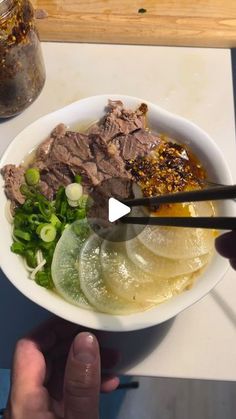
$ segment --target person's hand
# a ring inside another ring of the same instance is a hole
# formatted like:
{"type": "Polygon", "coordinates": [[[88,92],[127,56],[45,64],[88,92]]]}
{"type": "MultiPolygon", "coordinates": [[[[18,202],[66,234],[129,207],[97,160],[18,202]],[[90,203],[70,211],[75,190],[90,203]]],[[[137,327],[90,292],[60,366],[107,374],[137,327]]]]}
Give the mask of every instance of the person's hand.
{"type": "Polygon", "coordinates": [[[218,237],[215,242],[216,248],[217,251],[224,257],[228,258],[232,267],[232,268],[236,270],[236,231],[231,231],[233,232],[228,232],[218,237]]]}
{"type": "MultiPolygon", "coordinates": [[[[78,326],[56,318],[45,323],[29,336],[20,340],[17,344],[14,356],[12,374],[11,389],[8,404],[4,418],[9,419],[99,419],[99,395],[101,391],[109,392],[116,389],[120,380],[116,377],[101,377],[100,354],[98,342],[95,336],[88,332],[82,332],[78,334],[78,326]]],[[[102,363],[106,369],[114,366],[118,359],[117,353],[109,349],[101,350],[102,363]]]]}

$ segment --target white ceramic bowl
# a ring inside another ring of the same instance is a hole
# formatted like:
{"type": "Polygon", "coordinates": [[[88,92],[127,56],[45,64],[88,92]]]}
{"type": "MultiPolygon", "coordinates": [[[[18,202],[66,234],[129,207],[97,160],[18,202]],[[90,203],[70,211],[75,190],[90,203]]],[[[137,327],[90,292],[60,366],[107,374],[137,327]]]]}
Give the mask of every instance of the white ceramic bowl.
{"type": "MultiPolygon", "coordinates": [[[[13,285],[27,297],[39,305],[65,319],[91,328],[112,331],[124,331],[140,329],[161,323],[173,317],[203,297],[218,283],[225,273],[228,267],[228,262],[216,253],[211,263],[192,289],[150,310],[131,315],[115,316],[84,310],[65,301],[56,294],[41,287],[29,279],[20,257],[10,252],[10,246],[12,241],[11,228],[5,216],[5,207],[6,199],[3,188],[3,179],[0,178],[0,236],[1,244],[0,261],[2,269],[13,285]]],[[[81,100],[53,113],[45,116],[34,122],[20,133],[12,142],[1,159],[0,168],[8,163],[20,164],[26,154],[46,138],[50,132],[57,124],[62,122],[73,128],[78,128],[97,120],[104,114],[104,109],[109,99],[121,99],[126,107],[135,108],[142,102],[147,103],[149,109],[148,114],[148,124],[150,128],[156,131],[165,133],[180,142],[188,145],[207,169],[210,180],[224,184],[231,184],[232,182],[229,170],[221,152],[212,139],[202,130],[191,122],[170,113],[153,104],[138,98],[119,95],[102,95],[81,100]]],[[[232,202],[226,201],[218,206],[218,213],[225,216],[231,215],[234,210],[232,202]]]]}

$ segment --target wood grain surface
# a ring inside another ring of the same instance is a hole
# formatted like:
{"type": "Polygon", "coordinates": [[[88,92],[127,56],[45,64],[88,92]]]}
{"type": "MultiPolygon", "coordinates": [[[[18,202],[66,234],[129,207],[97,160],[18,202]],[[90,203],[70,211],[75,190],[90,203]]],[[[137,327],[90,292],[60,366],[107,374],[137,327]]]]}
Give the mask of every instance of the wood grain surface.
{"type": "Polygon", "coordinates": [[[236,47],[236,0],[86,0],[31,0],[39,17],[37,21],[42,41],[51,41],[90,42],[158,45],[194,46],[217,47],[236,47]],[[139,9],[144,9],[142,14],[139,9]]]}

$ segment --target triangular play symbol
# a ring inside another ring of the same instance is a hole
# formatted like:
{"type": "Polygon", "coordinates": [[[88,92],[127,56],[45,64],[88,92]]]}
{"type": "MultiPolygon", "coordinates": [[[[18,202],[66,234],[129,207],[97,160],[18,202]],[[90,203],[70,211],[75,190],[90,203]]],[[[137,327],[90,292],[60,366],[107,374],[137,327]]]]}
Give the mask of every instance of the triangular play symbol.
{"type": "Polygon", "coordinates": [[[110,222],[114,222],[117,220],[130,213],[131,211],[130,207],[122,203],[116,199],[114,198],[110,198],[109,201],[109,220],[110,222]]]}

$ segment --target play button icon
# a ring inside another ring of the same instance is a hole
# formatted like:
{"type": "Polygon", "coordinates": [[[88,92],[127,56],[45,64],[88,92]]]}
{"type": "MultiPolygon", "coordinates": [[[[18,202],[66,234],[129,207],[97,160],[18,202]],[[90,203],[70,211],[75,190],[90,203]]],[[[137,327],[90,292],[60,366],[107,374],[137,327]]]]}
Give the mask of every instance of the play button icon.
{"type": "Polygon", "coordinates": [[[106,239],[115,242],[120,242],[132,239],[138,235],[145,227],[144,225],[133,226],[122,223],[122,218],[126,216],[131,216],[134,210],[124,204],[125,200],[135,197],[134,190],[134,186],[133,181],[129,178],[118,178],[116,177],[107,179],[97,185],[90,191],[89,196],[88,205],[86,209],[87,220],[92,230],[103,239],[106,239]]]}
{"type": "Polygon", "coordinates": [[[110,222],[114,222],[118,220],[131,212],[131,208],[114,198],[109,198],[109,199],[108,218],[110,222]]]}

